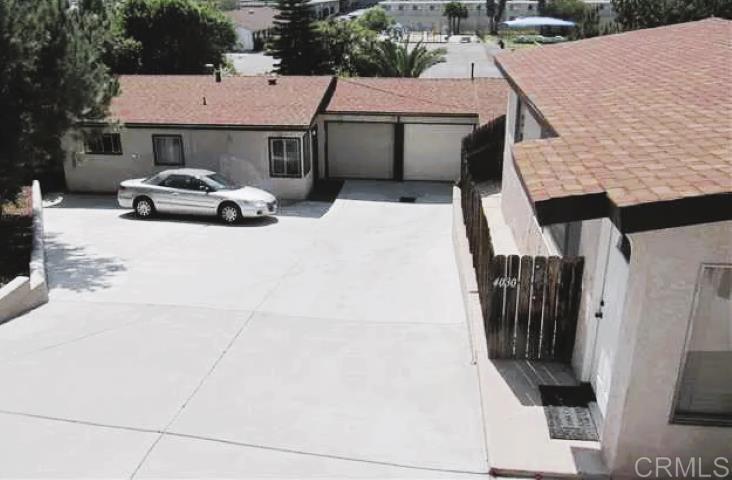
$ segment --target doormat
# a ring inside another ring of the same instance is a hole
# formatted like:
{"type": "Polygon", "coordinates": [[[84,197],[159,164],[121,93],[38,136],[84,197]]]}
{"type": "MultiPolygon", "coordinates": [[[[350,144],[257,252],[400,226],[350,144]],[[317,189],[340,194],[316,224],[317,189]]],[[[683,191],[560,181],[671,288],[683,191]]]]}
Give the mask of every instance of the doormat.
{"type": "Polygon", "coordinates": [[[590,413],[589,404],[596,400],[590,384],[583,384],[575,386],[554,386],[540,385],[539,388],[551,439],[595,441],[599,440],[596,427],[590,413]]]}
{"type": "Polygon", "coordinates": [[[416,201],[416,197],[403,196],[399,198],[399,202],[402,203],[415,203],[416,201]]]}

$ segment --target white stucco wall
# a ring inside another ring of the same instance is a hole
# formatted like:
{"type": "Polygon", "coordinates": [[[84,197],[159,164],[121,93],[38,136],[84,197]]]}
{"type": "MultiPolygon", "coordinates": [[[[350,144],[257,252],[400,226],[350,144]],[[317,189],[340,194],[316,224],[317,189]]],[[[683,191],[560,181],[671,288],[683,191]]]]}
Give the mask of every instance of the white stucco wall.
{"type": "Polygon", "coordinates": [[[670,418],[698,273],[702,263],[732,263],[732,221],[629,234],[632,247],[626,302],[618,337],[619,349],[614,362],[611,392],[602,438],[603,450],[608,465],[619,479],[634,477],[634,464],[639,457],[678,456],[688,461],[689,457],[702,457],[709,473],[714,458],[732,453],[732,428],[670,424],[670,418]]]}
{"type": "Polygon", "coordinates": [[[83,143],[77,135],[71,134],[67,136],[64,143],[67,154],[64,166],[68,190],[80,192],[115,192],[120,182],[126,179],[147,176],[159,171],[176,167],[154,165],[152,134],[181,135],[184,149],[185,167],[213,169],[241,183],[264,189],[283,199],[303,199],[309,194],[313,181],[313,171],[302,178],[271,178],[269,172],[269,149],[268,138],[273,137],[285,137],[302,138],[304,131],[269,131],[129,128],[107,128],[106,131],[119,131],[121,138],[123,155],[91,155],[83,153],[83,143]]]}
{"type": "Polygon", "coordinates": [[[610,240],[608,231],[612,225],[608,219],[595,219],[583,221],[580,235],[579,256],[584,257],[583,285],[572,365],[577,377],[583,381],[590,381],[592,359],[595,334],[598,324],[595,314],[599,309],[602,296],[603,279],[607,266],[607,254],[610,240]]]}
{"type": "MultiPolygon", "coordinates": [[[[516,125],[518,96],[511,90],[508,100],[506,122],[506,131],[501,191],[501,209],[515,239],[520,252],[525,255],[553,255],[557,254],[555,246],[544,234],[536,219],[532,206],[520,180],[514,164],[512,150],[516,125]]],[[[541,127],[529,110],[524,107],[524,141],[541,138],[541,127]]]]}
{"type": "Polygon", "coordinates": [[[250,51],[254,49],[253,35],[252,31],[238,25],[236,28],[237,39],[240,49],[244,51],[250,51]]]}

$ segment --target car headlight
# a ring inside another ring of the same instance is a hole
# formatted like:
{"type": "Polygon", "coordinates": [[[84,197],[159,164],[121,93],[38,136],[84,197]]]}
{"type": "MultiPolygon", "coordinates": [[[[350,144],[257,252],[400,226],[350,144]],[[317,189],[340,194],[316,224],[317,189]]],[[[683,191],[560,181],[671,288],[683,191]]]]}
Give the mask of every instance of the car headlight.
{"type": "Polygon", "coordinates": [[[266,208],[266,202],[262,201],[256,201],[251,204],[256,208],[257,208],[261,209],[266,208]]]}

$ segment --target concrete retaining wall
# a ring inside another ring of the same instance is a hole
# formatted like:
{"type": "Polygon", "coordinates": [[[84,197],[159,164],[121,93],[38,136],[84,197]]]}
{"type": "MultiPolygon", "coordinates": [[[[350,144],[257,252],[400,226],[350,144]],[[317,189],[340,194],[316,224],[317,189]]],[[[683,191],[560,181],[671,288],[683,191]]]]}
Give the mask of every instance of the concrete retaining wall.
{"type": "Polygon", "coordinates": [[[33,220],[32,224],[33,236],[29,270],[29,276],[19,276],[0,289],[0,324],[9,320],[48,301],[48,290],[45,267],[45,261],[42,196],[39,182],[34,180],[32,188],[32,204],[33,220]]]}

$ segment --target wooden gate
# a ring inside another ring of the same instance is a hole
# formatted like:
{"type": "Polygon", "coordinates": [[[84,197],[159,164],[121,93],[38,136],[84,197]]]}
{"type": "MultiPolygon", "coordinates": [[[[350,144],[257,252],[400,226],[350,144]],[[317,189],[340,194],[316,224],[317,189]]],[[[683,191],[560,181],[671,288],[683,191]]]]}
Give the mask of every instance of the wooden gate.
{"type": "Polygon", "coordinates": [[[465,172],[461,184],[463,218],[477,279],[478,290],[485,326],[489,357],[569,362],[572,356],[582,283],[583,257],[508,256],[494,255],[488,223],[481,205],[481,195],[474,187],[473,180],[469,172],[465,172]]]}
{"type": "Polygon", "coordinates": [[[580,297],[583,266],[583,258],[571,258],[535,256],[493,256],[486,280],[488,286],[481,301],[484,308],[484,319],[490,358],[510,358],[569,362],[572,356],[580,297]]]}

